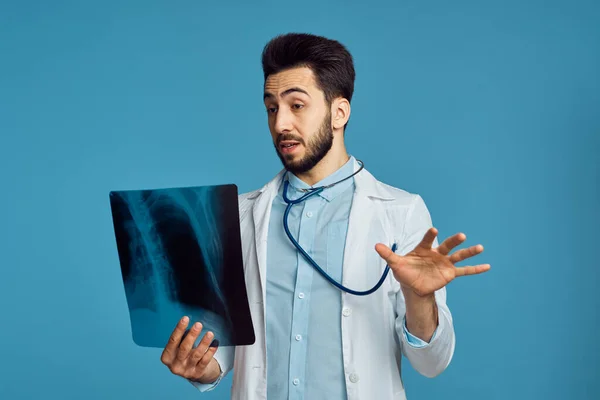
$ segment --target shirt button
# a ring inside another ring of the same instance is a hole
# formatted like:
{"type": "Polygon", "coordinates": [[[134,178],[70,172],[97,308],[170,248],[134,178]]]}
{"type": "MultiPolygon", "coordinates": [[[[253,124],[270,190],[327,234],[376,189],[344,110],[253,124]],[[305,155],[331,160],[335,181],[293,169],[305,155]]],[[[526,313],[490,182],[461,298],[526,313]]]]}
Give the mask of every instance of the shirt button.
{"type": "Polygon", "coordinates": [[[302,299],[305,297],[304,293],[299,293],[298,296],[301,300],[302,299]]]}
{"type": "Polygon", "coordinates": [[[313,216],[313,213],[309,211],[309,212],[306,213],[306,216],[309,218],[313,216]]]}
{"type": "Polygon", "coordinates": [[[298,335],[296,335],[295,339],[297,340],[295,341],[299,341],[303,338],[302,337],[299,333],[298,335]]]}
{"type": "Polygon", "coordinates": [[[299,383],[299,378],[298,380],[297,378],[293,380],[293,383],[296,387],[299,383]]]}
{"type": "Polygon", "coordinates": [[[342,312],[345,317],[346,317],[350,316],[352,311],[350,310],[352,309],[345,307],[347,308],[344,308],[342,312]]]}
{"type": "Polygon", "coordinates": [[[352,383],[354,383],[358,382],[359,379],[358,374],[354,373],[351,373],[349,378],[352,383]]]}

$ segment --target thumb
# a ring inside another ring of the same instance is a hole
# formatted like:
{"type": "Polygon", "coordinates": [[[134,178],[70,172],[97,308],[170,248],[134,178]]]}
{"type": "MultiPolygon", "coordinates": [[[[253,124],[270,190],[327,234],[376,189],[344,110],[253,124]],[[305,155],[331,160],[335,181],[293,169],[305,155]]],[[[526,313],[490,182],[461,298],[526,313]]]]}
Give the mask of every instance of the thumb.
{"type": "MultiPolygon", "coordinates": [[[[380,257],[386,261],[391,269],[400,261],[401,257],[393,252],[394,251],[384,244],[378,243],[375,247],[376,252],[378,253],[380,257]]],[[[394,247],[395,250],[395,244],[394,247]]]]}

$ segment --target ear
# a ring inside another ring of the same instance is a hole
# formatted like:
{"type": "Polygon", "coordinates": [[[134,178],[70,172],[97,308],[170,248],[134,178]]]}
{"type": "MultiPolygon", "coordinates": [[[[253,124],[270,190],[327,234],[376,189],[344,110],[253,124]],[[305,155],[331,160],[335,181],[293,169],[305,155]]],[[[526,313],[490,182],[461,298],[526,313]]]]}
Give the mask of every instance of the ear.
{"type": "Polygon", "coordinates": [[[333,129],[341,129],[345,126],[349,119],[351,111],[351,107],[349,101],[344,98],[336,98],[332,103],[332,107],[331,111],[332,115],[332,125],[333,129]]]}

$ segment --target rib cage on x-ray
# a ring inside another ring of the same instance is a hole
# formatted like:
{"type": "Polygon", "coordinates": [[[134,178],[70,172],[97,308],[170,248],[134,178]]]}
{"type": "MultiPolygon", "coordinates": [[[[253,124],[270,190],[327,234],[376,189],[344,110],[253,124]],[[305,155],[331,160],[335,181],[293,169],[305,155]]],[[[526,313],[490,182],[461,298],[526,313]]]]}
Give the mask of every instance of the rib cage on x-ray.
{"type": "Polygon", "coordinates": [[[134,340],[140,344],[160,343],[166,339],[177,322],[183,315],[189,315],[194,320],[200,320],[206,328],[212,330],[221,343],[225,344],[231,340],[232,320],[222,288],[224,269],[222,256],[224,252],[222,240],[225,236],[222,211],[219,202],[219,187],[204,187],[163,190],[125,191],[111,194],[112,208],[118,212],[120,223],[114,222],[121,259],[123,276],[132,322],[134,340]],[[158,317],[160,325],[166,327],[164,332],[149,332],[145,327],[155,325],[158,317]]]}

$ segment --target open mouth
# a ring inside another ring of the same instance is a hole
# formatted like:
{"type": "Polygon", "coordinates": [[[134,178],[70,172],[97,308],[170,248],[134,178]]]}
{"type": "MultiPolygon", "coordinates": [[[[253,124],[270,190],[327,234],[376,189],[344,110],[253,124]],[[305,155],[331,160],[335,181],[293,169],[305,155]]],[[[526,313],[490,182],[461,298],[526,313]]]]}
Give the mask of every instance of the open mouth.
{"type": "Polygon", "coordinates": [[[298,148],[300,144],[299,142],[284,141],[279,144],[282,153],[290,153],[294,151],[298,148]]]}

